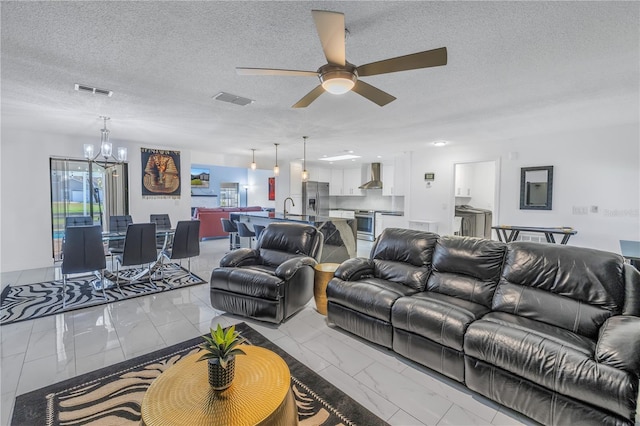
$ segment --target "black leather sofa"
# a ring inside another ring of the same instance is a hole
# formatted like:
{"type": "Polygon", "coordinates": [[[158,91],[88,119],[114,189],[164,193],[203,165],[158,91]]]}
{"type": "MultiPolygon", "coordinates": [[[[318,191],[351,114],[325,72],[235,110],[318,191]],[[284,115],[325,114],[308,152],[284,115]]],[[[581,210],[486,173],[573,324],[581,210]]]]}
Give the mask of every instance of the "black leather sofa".
{"type": "Polygon", "coordinates": [[[640,371],[640,273],[616,254],[585,248],[525,242],[506,243],[469,237],[450,237],[403,229],[386,229],[374,244],[370,258],[350,259],[341,264],[327,288],[328,322],[393,351],[464,384],[472,390],[544,424],[561,425],[633,425],[636,417],[640,371]]]}
{"type": "Polygon", "coordinates": [[[220,262],[220,267],[213,270],[210,282],[210,298],[212,307],[223,311],[273,323],[281,323],[302,308],[313,297],[314,273],[313,268],[321,256],[323,245],[323,234],[313,226],[300,223],[272,223],[263,230],[255,249],[243,248],[232,251],[223,257],[220,262]]]}

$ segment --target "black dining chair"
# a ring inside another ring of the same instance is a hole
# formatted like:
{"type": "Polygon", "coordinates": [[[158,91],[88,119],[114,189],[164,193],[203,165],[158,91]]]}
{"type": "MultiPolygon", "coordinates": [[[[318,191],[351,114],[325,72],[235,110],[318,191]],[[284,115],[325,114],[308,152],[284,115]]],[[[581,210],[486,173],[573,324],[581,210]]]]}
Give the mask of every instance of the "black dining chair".
{"type": "Polygon", "coordinates": [[[128,283],[141,278],[148,273],[150,283],[157,288],[152,279],[151,264],[158,260],[156,245],[156,223],[133,223],[128,226],[124,242],[123,253],[116,256],[116,284],[121,294],[123,295],[120,285],[120,273],[119,266],[129,266],[146,265],[147,269],[132,277],[127,278],[128,283]]]}
{"type": "Polygon", "coordinates": [[[93,218],[90,216],[69,216],[65,217],[65,229],[71,226],[84,226],[93,225],[93,218]]]}
{"type": "MultiPolygon", "coordinates": [[[[109,232],[116,233],[125,233],[129,224],[133,223],[131,215],[114,215],[109,217],[109,232]]],[[[112,259],[112,268],[113,266],[113,256],[117,254],[122,254],[124,246],[124,238],[120,239],[110,239],[108,245],[109,253],[112,259]]]]}
{"type": "Polygon", "coordinates": [[[239,247],[237,240],[238,229],[235,223],[229,219],[221,218],[222,228],[223,226],[223,231],[229,233],[230,243],[230,250],[233,250],[239,247]]]}
{"type": "Polygon", "coordinates": [[[236,224],[238,232],[238,234],[241,238],[245,238],[248,237],[249,239],[249,248],[253,247],[252,246],[252,240],[255,236],[256,234],[248,228],[246,224],[238,221],[236,224]]]}
{"type": "Polygon", "coordinates": [[[63,277],[63,290],[62,297],[64,309],[66,306],[66,299],[67,275],[72,274],[91,272],[99,272],[98,279],[99,277],[104,300],[108,300],[104,290],[104,279],[103,272],[106,267],[106,261],[102,239],[101,229],[100,225],[88,225],[84,226],[71,226],[67,228],[65,239],[65,247],[61,270],[63,277]]]}
{"type": "MultiPolygon", "coordinates": [[[[167,230],[171,229],[171,222],[170,218],[168,214],[150,214],[150,222],[156,224],[156,230],[167,230]]],[[[171,238],[168,234],[164,236],[156,236],[156,245],[157,249],[162,249],[170,248],[171,244],[171,238]]]]}
{"type": "Polygon", "coordinates": [[[179,221],[177,224],[173,240],[173,244],[171,248],[162,251],[162,261],[165,257],[169,260],[175,260],[188,259],[188,273],[192,276],[190,264],[191,258],[200,255],[200,240],[199,236],[200,220],[190,220],[188,221],[179,221]]]}
{"type": "MultiPolygon", "coordinates": [[[[65,234],[68,227],[83,226],[89,226],[94,224],[92,216],[65,216],[65,234]]],[[[66,236],[63,236],[62,245],[62,251],[64,255],[64,253],[66,236]]]]}

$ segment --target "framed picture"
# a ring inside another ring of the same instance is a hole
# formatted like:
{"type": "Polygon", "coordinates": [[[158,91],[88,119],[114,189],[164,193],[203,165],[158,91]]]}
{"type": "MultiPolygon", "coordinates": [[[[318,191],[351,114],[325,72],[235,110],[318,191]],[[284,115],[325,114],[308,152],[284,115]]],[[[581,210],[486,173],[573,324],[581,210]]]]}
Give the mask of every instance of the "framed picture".
{"type": "Polygon", "coordinates": [[[210,182],[210,170],[202,168],[197,168],[191,167],[191,188],[209,188],[210,182]]]}
{"type": "Polygon", "coordinates": [[[275,177],[269,177],[268,180],[268,200],[275,200],[275,177]]]}
{"type": "Polygon", "coordinates": [[[180,186],[180,151],[164,150],[141,148],[142,176],[142,197],[180,198],[181,189],[180,186]]]}

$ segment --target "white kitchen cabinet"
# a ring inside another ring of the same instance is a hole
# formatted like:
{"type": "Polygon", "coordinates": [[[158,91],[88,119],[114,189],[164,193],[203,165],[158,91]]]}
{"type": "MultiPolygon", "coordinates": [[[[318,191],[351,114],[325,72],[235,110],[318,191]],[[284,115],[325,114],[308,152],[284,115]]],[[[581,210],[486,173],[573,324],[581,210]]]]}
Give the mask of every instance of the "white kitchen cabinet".
{"type": "Polygon", "coordinates": [[[394,191],[395,175],[394,177],[395,169],[394,164],[390,164],[384,163],[386,164],[382,164],[381,179],[383,184],[382,193],[383,196],[390,196],[395,195],[394,191]]]}
{"type": "Polygon", "coordinates": [[[472,195],[471,185],[473,180],[473,172],[472,165],[468,164],[457,164],[455,167],[455,197],[471,197],[472,195]]]}
{"type": "Polygon", "coordinates": [[[343,175],[343,169],[331,169],[330,176],[329,196],[338,196],[343,195],[343,184],[344,180],[343,175]]]}
{"type": "Polygon", "coordinates": [[[350,196],[364,196],[366,192],[358,188],[364,183],[362,169],[363,168],[359,167],[357,168],[351,168],[343,170],[343,195],[350,196]]]}
{"type": "Polygon", "coordinates": [[[314,168],[314,176],[313,181],[324,182],[329,182],[330,184],[331,178],[331,170],[326,168],[314,168]]]}
{"type": "Polygon", "coordinates": [[[381,172],[383,185],[382,194],[384,196],[401,196],[405,195],[404,186],[405,181],[404,176],[406,169],[404,157],[396,157],[393,163],[386,163],[382,164],[382,170],[381,172]]]}

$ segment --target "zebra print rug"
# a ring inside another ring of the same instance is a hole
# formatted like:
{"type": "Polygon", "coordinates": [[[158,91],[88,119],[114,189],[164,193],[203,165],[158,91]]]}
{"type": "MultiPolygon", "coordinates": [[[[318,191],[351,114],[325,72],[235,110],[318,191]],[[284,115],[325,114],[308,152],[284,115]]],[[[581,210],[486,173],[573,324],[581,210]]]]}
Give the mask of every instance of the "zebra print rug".
{"type": "MultiPolygon", "coordinates": [[[[12,422],[13,426],[34,425],[58,426],[63,425],[139,425],[141,419],[140,406],[145,392],[155,378],[182,358],[198,350],[197,345],[204,341],[199,337],[170,347],[43,388],[17,397],[12,422]]],[[[272,350],[285,360],[290,369],[292,390],[296,400],[300,425],[346,426],[359,425],[374,426],[387,424],[348,396],[244,323],[235,327],[250,343],[272,350]]]]}
{"type": "MultiPolygon", "coordinates": [[[[132,281],[125,285],[121,285],[122,293],[114,286],[105,289],[105,300],[100,289],[96,290],[91,283],[97,279],[92,275],[68,279],[63,308],[63,284],[61,280],[15,286],[7,286],[3,291],[0,297],[0,326],[25,320],[33,319],[88,307],[185,287],[205,283],[201,278],[189,272],[176,263],[163,264],[163,273],[164,281],[154,279],[155,287],[148,282],[132,281]]],[[[133,268],[120,272],[125,279],[134,277],[141,272],[142,268],[133,268]]],[[[116,279],[113,274],[108,273],[106,277],[116,279]]]]}

